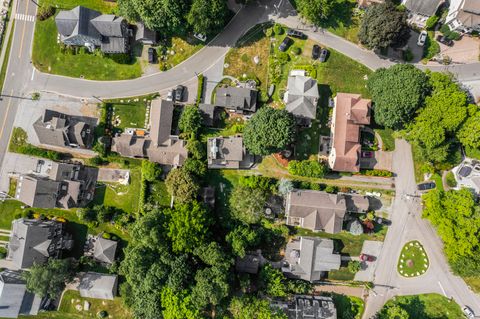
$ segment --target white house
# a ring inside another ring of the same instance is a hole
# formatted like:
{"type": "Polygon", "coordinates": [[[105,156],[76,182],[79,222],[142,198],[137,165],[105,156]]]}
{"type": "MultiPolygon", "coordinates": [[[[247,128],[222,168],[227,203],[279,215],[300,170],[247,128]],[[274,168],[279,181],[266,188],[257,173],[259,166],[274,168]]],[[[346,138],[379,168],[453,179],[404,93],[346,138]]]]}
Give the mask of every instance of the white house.
{"type": "Polygon", "coordinates": [[[448,14],[446,18],[446,23],[450,28],[453,31],[469,33],[473,31],[480,31],[480,0],[451,0],[448,14]]]}

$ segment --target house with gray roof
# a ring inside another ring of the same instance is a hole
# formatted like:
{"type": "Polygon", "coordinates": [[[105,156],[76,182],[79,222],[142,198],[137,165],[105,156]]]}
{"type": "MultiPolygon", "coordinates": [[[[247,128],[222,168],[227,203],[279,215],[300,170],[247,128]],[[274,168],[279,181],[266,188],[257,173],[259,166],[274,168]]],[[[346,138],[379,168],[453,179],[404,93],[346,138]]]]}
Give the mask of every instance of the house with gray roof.
{"type": "Polygon", "coordinates": [[[338,193],[339,194],[332,194],[321,191],[294,189],[287,194],[285,205],[287,225],[297,226],[315,231],[323,231],[329,233],[337,233],[341,231],[343,225],[344,217],[347,212],[356,213],[366,212],[369,208],[370,203],[368,198],[360,195],[354,195],[338,193]]]}
{"type": "Polygon", "coordinates": [[[150,115],[150,127],[148,136],[139,136],[134,132],[125,132],[114,137],[112,141],[112,151],[116,152],[123,156],[141,158],[147,158],[151,161],[161,164],[175,167],[182,166],[188,155],[185,141],[172,133],[172,126],[174,107],[173,102],[159,99],[154,99],[151,104],[150,115]]]}
{"type": "Polygon", "coordinates": [[[99,47],[102,52],[107,53],[124,53],[129,52],[130,32],[127,21],[123,18],[108,14],[102,14],[99,12],[82,6],[78,6],[69,11],[61,10],[55,18],[55,20],[60,39],[65,45],[76,46],[84,46],[91,49],[99,47]]]}
{"type": "Polygon", "coordinates": [[[115,260],[115,256],[118,243],[112,240],[106,239],[99,235],[95,239],[93,250],[93,258],[97,261],[106,264],[112,264],[115,260]]]}
{"type": "Polygon", "coordinates": [[[200,105],[199,103],[199,110],[202,115],[203,120],[203,124],[208,127],[213,127],[218,116],[218,111],[216,106],[211,104],[205,104],[201,103],[200,105]]]}
{"type": "Polygon", "coordinates": [[[38,314],[41,304],[42,298],[35,294],[28,292],[26,288],[26,283],[20,271],[6,270],[0,271],[0,318],[18,318],[19,315],[30,315],[34,316],[38,314]]]}
{"type": "Polygon", "coordinates": [[[22,269],[30,268],[35,263],[43,264],[50,258],[59,258],[63,249],[70,250],[73,246],[73,242],[70,235],[65,232],[64,227],[66,224],[52,220],[26,219],[22,218],[12,221],[12,230],[8,246],[8,251],[6,259],[12,261],[15,267],[22,269]]]}
{"type": "Polygon", "coordinates": [[[448,14],[446,18],[446,23],[452,31],[470,33],[474,31],[480,31],[480,2],[477,0],[450,0],[448,14]]]}
{"type": "Polygon", "coordinates": [[[136,24],[135,41],[136,39],[136,41],[145,45],[156,45],[158,41],[158,32],[150,29],[145,26],[144,23],[140,22],[136,24]]]}
{"type": "Polygon", "coordinates": [[[277,301],[271,304],[272,308],[278,308],[284,311],[284,312],[288,317],[288,319],[337,319],[337,311],[334,303],[332,297],[305,295],[295,295],[292,301],[286,302],[277,301]]]}
{"type": "Polygon", "coordinates": [[[296,73],[294,70],[288,78],[287,89],[284,96],[284,102],[286,105],[286,110],[290,113],[294,115],[298,123],[302,125],[309,126],[312,120],[316,119],[317,103],[318,105],[319,95],[318,84],[316,80],[301,74],[305,72],[296,73]]]}
{"type": "Polygon", "coordinates": [[[96,123],[96,119],[73,116],[47,109],[46,108],[45,113],[32,125],[41,144],[62,147],[91,149],[94,139],[94,123],[96,123]]]}
{"type": "Polygon", "coordinates": [[[421,28],[425,27],[428,18],[436,14],[436,12],[440,6],[446,0],[403,0],[403,3],[407,9],[408,13],[408,22],[417,26],[421,28]]]}
{"type": "Polygon", "coordinates": [[[232,87],[220,87],[216,90],[215,101],[215,105],[221,107],[228,109],[240,114],[247,113],[252,113],[256,112],[257,104],[257,100],[258,92],[253,89],[245,87],[232,87]]]}
{"type": "Polygon", "coordinates": [[[341,255],[334,253],[334,245],[333,240],[324,238],[312,237],[299,237],[299,239],[292,240],[287,244],[285,252],[285,262],[282,271],[287,276],[293,278],[298,278],[312,282],[319,281],[325,273],[331,270],[339,270],[341,263],[341,255]]]}
{"type": "Polygon", "coordinates": [[[37,172],[30,172],[20,175],[17,185],[15,198],[31,207],[46,208],[61,208],[68,209],[74,207],[81,207],[86,205],[93,199],[98,173],[98,169],[77,164],[51,162],[46,165],[44,160],[39,159],[37,165],[37,172]],[[49,167],[41,168],[45,165],[49,167]]]}
{"type": "Polygon", "coordinates": [[[248,153],[243,143],[243,138],[240,136],[231,136],[229,137],[219,137],[209,138],[207,141],[207,148],[208,168],[213,169],[231,169],[250,168],[254,162],[254,156],[248,153]]]}
{"type": "Polygon", "coordinates": [[[118,282],[118,275],[105,274],[93,272],[87,272],[81,276],[79,283],[77,287],[81,296],[87,298],[104,299],[109,300],[113,300],[117,294],[118,282]]]}

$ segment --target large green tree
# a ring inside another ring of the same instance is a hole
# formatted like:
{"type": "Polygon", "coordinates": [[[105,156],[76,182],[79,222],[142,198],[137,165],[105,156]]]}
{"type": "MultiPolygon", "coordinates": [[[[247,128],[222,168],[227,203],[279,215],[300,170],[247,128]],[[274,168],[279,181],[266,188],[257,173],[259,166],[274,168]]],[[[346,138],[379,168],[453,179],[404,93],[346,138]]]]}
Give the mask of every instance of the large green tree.
{"type": "Polygon", "coordinates": [[[476,105],[470,105],[468,108],[468,117],[464,123],[461,126],[457,133],[457,136],[460,142],[466,147],[476,149],[480,148],[480,108],[476,105]]]}
{"type": "Polygon", "coordinates": [[[27,290],[36,294],[42,297],[57,298],[64,288],[66,283],[72,279],[72,271],[71,264],[68,260],[62,259],[55,259],[51,258],[44,264],[34,263],[29,272],[24,272],[23,276],[26,281],[27,290]]]}
{"type": "Polygon", "coordinates": [[[256,223],[260,220],[264,210],[264,206],[266,202],[266,193],[259,189],[254,189],[247,187],[235,187],[231,194],[229,201],[232,216],[238,220],[245,223],[250,224],[256,223]]]}
{"type": "Polygon", "coordinates": [[[362,44],[371,49],[375,49],[386,48],[390,46],[400,46],[406,43],[410,35],[410,30],[407,24],[407,12],[398,10],[392,0],[388,0],[384,3],[373,5],[366,11],[361,23],[358,38],[362,44]]]}
{"type": "Polygon", "coordinates": [[[421,107],[429,90],[428,79],[424,72],[411,65],[405,64],[397,64],[387,69],[383,68],[378,69],[368,80],[367,87],[372,97],[374,104],[374,117],[377,124],[390,128],[401,128],[412,120],[415,115],[416,110],[421,107]]]}
{"type": "Polygon", "coordinates": [[[298,10],[301,14],[303,16],[313,23],[314,23],[319,25],[323,23],[334,13],[334,9],[338,2],[344,3],[344,1],[332,0],[296,0],[298,10]]]}
{"type": "Polygon", "coordinates": [[[260,239],[260,235],[257,231],[250,227],[244,225],[240,225],[234,229],[234,230],[227,234],[226,240],[232,247],[233,253],[242,258],[246,255],[246,251],[251,248],[258,243],[260,239]]]}
{"type": "Polygon", "coordinates": [[[192,289],[192,299],[198,306],[205,307],[209,305],[215,306],[219,304],[224,298],[228,296],[229,288],[227,273],[228,269],[223,265],[215,265],[198,271],[195,276],[195,285],[192,289]]]}
{"type": "Polygon", "coordinates": [[[142,163],[141,171],[142,173],[142,177],[147,181],[152,182],[160,178],[162,171],[161,167],[156,163],[148,161],[149,160],[143,160],[142,163]]]}
{"type": "Polygon", "coordinates": [[[191,105],[185,107],[181,115],[178,126],[183,133],[188,133],[196,135],[199,129],[201,128],[203,119],[198,107],[194,106],[195,105],[191,105]]]}
{"type": "Polygon", "coordinates": [[[285,149],[285,147],[293,141],[296,133],[295,120],[291,114],[284,110],[280,110],[269,107],[262,107],[247,123],[244,132],[244,142],[246,147],[252,154],[261,155],[268,155],[285,149]]]}
{"type": "Polygon", "coordinates": [[[161,292],[161,298],[163,319],[197,319],[202,317],[199,310],[194,305],[190,294],[185,290],[178,292],[173,291],[170,287],[164,287],[161,292]]]}
{"type": "Polygon", "coordinates": [[[271,307],[269,300],[265,299],[261,299],[255,296],[244,295],[240,297],[234,297],[230,303],[229,310],[234,319],[249,319],[253,318],[270,319],[288,319],[287,315],[280,309],[271,307]]]}
{"type": "Polygon", "coordinates": [[[193,28],[195,32],[203,34],[211,34],[224,26],[226,18],[227,18],[228,10],[225,0],[211,0],[207,1],[203,0],[193,0],[192,5],[187,17],[187,20],[193,28]]]}
{"type": "Polygon", "coordinates": [[[197,195],[199,190],[199,186],[194,176],[186,170],[181,168],[177,168],[170,171],[165,181],[166,186],[169,193],[179,203],[185,203],[191,201],[195,199],[197,195]]]}

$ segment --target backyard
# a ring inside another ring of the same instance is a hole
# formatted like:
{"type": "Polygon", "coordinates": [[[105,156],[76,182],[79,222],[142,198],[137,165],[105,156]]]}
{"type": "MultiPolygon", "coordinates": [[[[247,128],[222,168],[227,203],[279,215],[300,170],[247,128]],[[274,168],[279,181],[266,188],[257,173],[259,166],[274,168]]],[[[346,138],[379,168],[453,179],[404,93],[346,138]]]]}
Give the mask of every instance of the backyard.
{"type": "Polygon", "coordinates": [[[452,300],[438,294],[423,294],[419,295],[395,297],[387,302],[386,306],[393,305],[398,305],[409,313],[409,318],[422,319],[440,318],[445,319],[452,319],[465,318],[459,305],[452,300]]]}
{"type": "Polygon", "coordinates": [[[155,93],[151,95],[109,100],[104,101],[105,103],[105,107],[112,110],[112,123],[114,127],[123,131],[126,128],[146,128],[146,115],[147,107],[156,96],[155,93]]]}

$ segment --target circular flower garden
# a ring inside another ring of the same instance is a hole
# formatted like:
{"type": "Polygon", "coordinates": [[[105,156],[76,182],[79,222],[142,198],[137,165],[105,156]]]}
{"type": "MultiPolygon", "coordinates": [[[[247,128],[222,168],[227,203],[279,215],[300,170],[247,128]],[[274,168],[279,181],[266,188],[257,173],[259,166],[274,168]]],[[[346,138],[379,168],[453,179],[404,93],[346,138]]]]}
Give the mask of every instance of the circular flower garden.
{"type": "Polygon", "coordinates": [[[398,272],[405,277],[414,277],[419,276],[425,273],[429,266],[429,262],[428,257],[422,245],[417,241],[412,241],[405,244],[401,252],[397,267],[398,272]]]}

